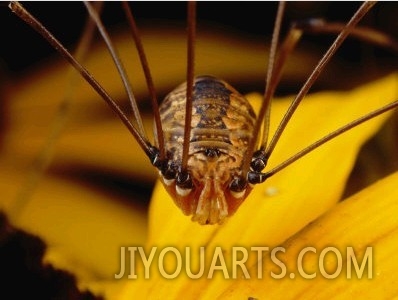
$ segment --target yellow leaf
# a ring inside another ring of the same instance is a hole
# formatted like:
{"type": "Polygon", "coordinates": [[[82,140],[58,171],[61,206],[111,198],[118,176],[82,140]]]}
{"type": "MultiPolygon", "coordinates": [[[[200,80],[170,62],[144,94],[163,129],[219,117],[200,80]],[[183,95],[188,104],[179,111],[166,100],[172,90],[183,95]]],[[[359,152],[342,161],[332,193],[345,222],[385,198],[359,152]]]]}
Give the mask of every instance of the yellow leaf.
{"type": "MultiPolygon", "coordinates": [[[[192,222],[175,207],[173,201],[158,183],[153,195],[150,212],[149,239],[146,247],[148,251],[153,247],[158,247],[158,252],[167,247],[174,247],[183,253],[185,247],[189,247],[193,253],[199,253],[199,246],[206,246],[206,257],[211,259],[217,246],[221,246],[226,260],[230,262],[233,246],[249,247],[260,246],[274,247],[282,243],[332,207],[339,201],[345,183],[360,147],[366,139],[376,132],[388,115],[384,115],[350,131],[306,156],[268,180],[264,184],[257,186],[236,214],[221,226],[201,226],[192,222]]],[[[348,92],[323,92],[308,96],[303,102],[279,143],[270,162],[270,168],[322,136],[353,119],[396,99],[397,95],[398,78],[396,73],[348,92]]],[[[153,267],[151,279],[134,281],[126,289],[126,295],[138,294],[148,297],[166,297],[177,298],[192,295],[200,296],[206,294],[210,300],[216,298],[222,290],[235,283],[218,273],[214,278],[193,280],[187,277],[183,271],[176,279],[168,280],[153,267]]],[[[286,99],[277,101],[273,109],[272,129],[288,106],[291,96],[286,99]]],[[[252,101],[260,101],[259,96],[251,95],[252,101]]],[[[210,261],[205,262],[208,271],[210,261]]],[[[173,260],[170,265],[176,266],[173,260]]]]}
{"type": "MultiPolygon", "coordinates": [[[[378,182],[332,208],[328,213],[306,227],[281,245],[287,252],[281,256],[286,265],[287,273],[286,278],[278,280],[270,278],[269,269],[265,271],[264,280],[248,280],[231,283],[226,290],[219,289],[216,294],[206,293],[206,297],[210,299],[215,296],[225,299],[232,295],[238,298],[250,296],[261,299],[278,299],[282,292],[284,299],[296,299],[305,296],[305,298],[330,299],[331,295],[339,295],[339,299],[351,299],[355,297],[373,299],[390,299],[397,296],[395,272],[398,266],[397,245],[398,231],[398,192],[396,185],[398,178],[398,172],[378,182]],[[303,277],[298,274],[299,267],[297,263],[299,254],[308,247],[313,247],[317,254],[310,252],[306,253],[302,261],[302,271],[306,272],[303,277]],[[329,247],[333,248],[330,256],[325,256],[322,261],[321,254],[329,247]],[[305,277],[316,271],[316,278],[310,279],[305,277]],[[295,272],[296,279],[288,279],[290,272],[295,272]],[[355,254],[352,258],[347,257],[352,250],[355,254]],[[343,262],[340,268],[337,264],[339,258],[343,262]],[[323,266],[327,275],[322,275],[321,270],[323,266]],[[346,268],[351,264],[351,270],[346,268]],[[337,277],[331,279],[325,276],[337,277]],[[357,263],[358,271],[354,268],[357,263]],[[357,278],[361,274],[363,278],[357,278]]],[[[272,262],[264,261],[265,268],[271,268],[272,262]]]]}

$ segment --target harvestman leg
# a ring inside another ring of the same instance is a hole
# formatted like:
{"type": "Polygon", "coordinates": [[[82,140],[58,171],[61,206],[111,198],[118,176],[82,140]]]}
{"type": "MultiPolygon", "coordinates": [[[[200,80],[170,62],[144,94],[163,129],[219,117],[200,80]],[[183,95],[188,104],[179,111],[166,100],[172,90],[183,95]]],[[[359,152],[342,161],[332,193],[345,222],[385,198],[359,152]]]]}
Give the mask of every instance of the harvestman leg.
{"type": "MultiPolygon", "coordinates": [[[[271,97],[274,96],[275,89],[279,84],[286,61],[294,49],[304,33],[325,34],[339,34],[344,29],[345,24],[337,22],[327,22],[321,19],[312,19],[294,23],[293,23],[283,43],[280,48],[274,69],[275,70],[270,84],[271,88],[271,97]]],[[[359,26],[354,28],[350,34],[350,36],[381,47],[389,49],[398,53],[398,42],[388,35],[373,29],[359,26]]],[[[268,133],[264,132],[259,148],[263,150],[266,149],[268,137],[268,133]]],[[[265,131],[269,130],[267,125],[265,131]]],[[[267,154],[264,156],[269,157],[267,154]]]]}
{"type": "MultiPolygon", "coordinates": [[[[118,116],[133,136],[139,145],[149,158],[153,165],[157,168],[164,174],[176,174],[177,184],[183,188],[189,188],[192,184],[192,180],[187,170],[187,163],[189,144],[189,140],[190,126],[184,126],[189,129],[185,131],[184,148],[184,155],[182,163],[178,170],[173,169],[175,166],[170,163],[165,156],[163,144],[162,131],[160,122],[156,122],[160,126],[156,126],[158,134],[160,149],[153,146],[149,141],[145,133],[129,80],[117,52],[112,43],[97,13],[90,3],[85,2],[86,7],[91,17],[96,24],[104,40],[118,70],[128,95],[138,129],[133,124],[121,108],[100,84],[96,80],[47,29],[17,2],[10,2],[9,7],[14,13],[33,28],[57,50],[81,75],[103,99],[118,116]]],[[[188,2],[188,62],[187,79],[189,88],[187,90],[187,110],[186,123],[190,124],[192,109],[193,86],[194,76],[194,45],[196,25],[196,9],[194,3],[188,2]]],[[[133,34],[137,45],[140,44],[133,19],[127,5],[123,6],[131,26],[133,34]]],[[[147,67],[142,48],[138,46],[142,62],[144,70],[147,67]]],[[[152,101],[155,111],[155,118],[160,116],[156,104],[152,101]]],[[[150,76],[149,71],[146,75],[147,81],[150,76]]]]}
{"type": "Polygon", "coordinates": [[[275,174],[295,161],[331,139],[364,122],[398,106],[398,102],[394,102],[368,114],[340,128],[304,149],[276,167],[272,170],[265,173],[261,173],[266,164],[286,126],[294,112],[327,63],[332,57],[345,38],[350,34],[363,40],[394,50],[398,50],[398,43],[388,36],[375,30],[363,27],[354,27],[362,17],[375,3],[364,3],[346,25],[341,23],[327,23],[320,20],[312,20],[305,22],[294,24],[280,49],[280,52],[276,60],[270,83],[268,83],[263,102],[255,129],[255,132],[260,132],[260,127],[263,126],[263,136],[259,141],[253,140],[248,149],[248,153],[254,153],[251,161],[247,160],[243,167],[243,174],[247,174],[247,178],[239,178],[231,183],[231,189],[238,191],[243,190],[248,182],[252,184],[256,184],[264,182],[267,178],[275,174]],[[287,58],[294,48],[304,32],[321,33],[337,33],[339,34],[335,41],[320,61],[292,103],[278,127],[269,145],[267,145],[268,141],[269,121],[264,117],[270,114],[270,98],[272,98],[277,85],[279,83],[283,67],[287,58]],[[259,150],[254,152],[255,144],[259,144],[259,150]]]}
{"type": "MultiPolygon", "coordinates": [[[[398,100],[397,100],[365,115],[334,131],[312,144],[297,153],[271,170],[265,173],[260,173],[264,168],[277,142],[283,131],[276,132],[271,143],[267,149],[267,136],[263,135],[260,149],[254,155],[251,165],[254,170],[260,170],[256,172],[249,172],[248,176],[255,180],[260,180],[258,183],[264,182],[268,178],[320,146],[328,141],[353,128],[383,113],[398,107],[398,100]]],[[[338,34],[345,28],[346,24],[334,22],[329,23],[319,19],[313,19],[307,21],[294,23],[291,28],[281,47],[275,66],[275,71],[272,77],[273,81],[270,85],[274,90],[279,83],[286,60],[297,44],[304,33],[329,34],[338,34]]],[[[350,34],[351,36],[381,47],[386,48],[398,53],[398,42],[390,36],[376,30],[365,27],[355,27],[350,34]]]]}
{"type": "MultiPolygon", "coordinates": [[[[26,178],[22,186],[17,195],[10,215],[17,218],[22,210],[27,204],[43,173],[50,163],[53,155],[52,150],[64,127],[70,108],[70,104],[72,99],[73,89],[77,76],[73,69],[70,73],[69,86],[68,86],[51,125],[49,127],[51,130],[41,149],[39,151],[28,171],[26,178]]],[[[84,61],[86,57],[96,28],[95,24],[91,18],[87,18],[74,55],[79,60],[84,61]]],[[[98,2],[95,7],[95,10],[100,14],[104,3],[98,2]]]]}

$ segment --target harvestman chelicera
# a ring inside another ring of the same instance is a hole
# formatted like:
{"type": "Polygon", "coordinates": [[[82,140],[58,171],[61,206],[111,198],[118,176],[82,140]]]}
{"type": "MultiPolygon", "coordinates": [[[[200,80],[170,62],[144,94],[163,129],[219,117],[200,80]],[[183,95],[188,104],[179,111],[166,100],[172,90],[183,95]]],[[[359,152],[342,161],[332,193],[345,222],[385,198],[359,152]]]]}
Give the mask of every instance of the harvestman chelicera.
{"type": "Polygon", "coordinates": [[[187,81],[168,94],[162,104],[158,107],[155,90],[144,51],[133,16],[127,3],[123,5],[141,61],[151,98],[151,103],[155,118],[155,144],[151,143],[145,133],[140,115],[129,80],[115,48],[101,21],[98,13],[91,3],[85,3],[87,9],[107,45],[129,97],[136,125],[132,123],[120,107],[95,79],[68,51],[49,31],[17,2],[11,2],[10,9],[43,36],[89,83],[119,117],[134,137],[151,162],[159,171],[161,179],[166,189],[185,215],[192,215],[192,220],[204,224],[214,224],[221,223],[235,212],[250,193],[253,185],[262,183],[268,178],[328,141],[358,125],[398,106],[398,100],[367,114],[332,132],[268,171],[262,172],[287,124],[300,103],[329,61],[348,35],[353,35],[366,40],[398,51],[398,44],[383,33],[355,26],[375,3],[366,2],[361,5],[347,24],[327,23],[318,20],[294,24],[281,46],[278,45],[281,24],[285,6],[284,1],[279,4],[271,43],[264,98],[257,117],[248,101],[237,91],[223,80],[210,76],[196,76],[194,71],[196,26],[196,5],[193,1],[188,3],[187,81]],[[291,104],[272,138],[268,142],[271,100],[281,76],[283,66],[287,57],[291,52],[302,35],[305,31],[337,33],[337,37],[312,72],[291,104]]]}

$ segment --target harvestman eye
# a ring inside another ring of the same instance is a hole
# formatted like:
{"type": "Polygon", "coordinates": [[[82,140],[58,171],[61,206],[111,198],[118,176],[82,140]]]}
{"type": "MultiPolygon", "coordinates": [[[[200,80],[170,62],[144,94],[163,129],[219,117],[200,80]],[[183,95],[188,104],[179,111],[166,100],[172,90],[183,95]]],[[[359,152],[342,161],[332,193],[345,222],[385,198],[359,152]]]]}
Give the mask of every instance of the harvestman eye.
{"type": "Polygon", "coordinates": [[[280,45],[279,40],[280,30],[286,3],[280,2],[277,12],[271,44],[263,103],[257,116],[244,96],[223,80],[207,75],[196,76],[194,68],[196,29],[196,3],[188,2],[187,19],[187,72],[186,81],[169,93],[158,108],[155,90],[143,47],[134,18],[127,3],[122,3],[139,54],[147,82],[155,118],[155,140],[154,145],[149,141],[145,133],[130,82],[115,48],[101,21],[100,17],[90,3],[85,3],[87,9],[106,43],[124,84],[134,116],[135,126],[129,119],[120,107],[91,75],[55,38],[52,34],[33,17],[18,3],[12,2],[9,7],[21,18],[41,34],[89,83],[119,117],[134,137],[153,165],[158,169],[165,188],[183,213],[192,216],[192,220],[202,224],[220,224],[234,214],[256,184],[260,184],[298,159],[335,137],[364,122],[398,106],[398,101],[393,102],[358,119],[336,130],[270,170],[263,172],[272,153],[287,124],[302,100],[342,43],[350,34],[374,43],[397,50],[397,43],[383,34],[355,26],[375,3],[363,3],[354,14],[347,24],[321,22],[312,20],[294,25],[280,45]],[[273,136],[269,141],[269,123],[271,102],[280,79],[284,63],[304,32],[334,32],[338,36],[316,66],[293,101],[273,136]],[[235,125],[238,119],[240,123],[239,127],[235,125]]]}

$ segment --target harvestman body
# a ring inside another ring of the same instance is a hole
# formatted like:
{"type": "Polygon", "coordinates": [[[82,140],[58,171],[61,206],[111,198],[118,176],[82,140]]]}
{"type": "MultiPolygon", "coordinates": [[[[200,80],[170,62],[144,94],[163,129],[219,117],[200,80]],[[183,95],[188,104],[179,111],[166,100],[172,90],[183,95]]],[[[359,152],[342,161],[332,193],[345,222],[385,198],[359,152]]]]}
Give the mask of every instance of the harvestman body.
{"type": "MultiPolygon", "coordinates": [[[[354,27],[374,4],[366,2],[360,7],[348,23],[335,29],[323,24],[308,24],[310,29],[331,30],[340,33],[335,41],[315,68],[292,103],[271,141],[267,143],[270,106],[270,101],[278,84],[284,62],[301,35],[301,30],[293,27],[276,57],[280,27],[285,4],[279,4],[271,46],[266,88],[263,103],[257,118],[247,100],[238,92],[224,81],[211,76],[194,76],[194,72],[195,6],[191,1],[188,6],[188,59],[187,82],[179,86],[166,97],[162,104],[158,107],[148,66],[135,23],[127,4],[123,4],[128,19],[130,23],[152,98],[152,104],[155,115],[155,145],[151,144],[145,136],[136,104],[126,74],[114,48],[95,10],[88,2],[86,6],[106,42],[121,76],[130,99],[138,130],[129,120],[118,105],[75,58],[37,21],[18,3],[11,3],[10,7],[21,18],[35,29],[68,60],[118,115],[148,156],[154,166],[159,170],[164,186],[185,215],[192,215],[192,220],[202,224],[214,224],[221,223],[235,212],[251,191],[253,185],[258,184],[324,143],[350,129],[376,116],[398,106],[398,101],[393,102],[354,121],[336,130],[293,156],[270,171],[262,172],[282,132],[299,104],[321,72],[348,34],[356,34],[354,27]],[[263,137],[259,138],[259,132],[263,132],[263,137]]],[[[379,43],[380,37],[372,32],[368,40],[379,43]]],[[[387,45],[397,50],[396,44],[383,37],[387,45]]]]}
{"type": "MultiPolygon", "coordinates": [[[[247,100],[232,87],[223,81],[211,76],[201,76],[195,78],[194,87],[194,92],[188,164],[188,169],[192,178],[193,188],[185,189],[178,187],[172,175],[169,180],[166,174],[162,175],[162,181],[166,189],[183,212],[188,215],[193,215],[192,219],[202,224],[218,222],[235,212],[248,193],[249,188],[238,193],[231,190],[230,185],[233,179],[242,177],[242,168],[244,159],[247,155],[249,141],[253,138],[253,131],[256,117],[252,108],[247,100]]],[[[182,148],[185,120],[186,82],[169,94],[164,100],[160,108],[160,112],[164,133],[166,150],[170,155],[169,160],[177,166],[182,160],[182,148]]]]}

